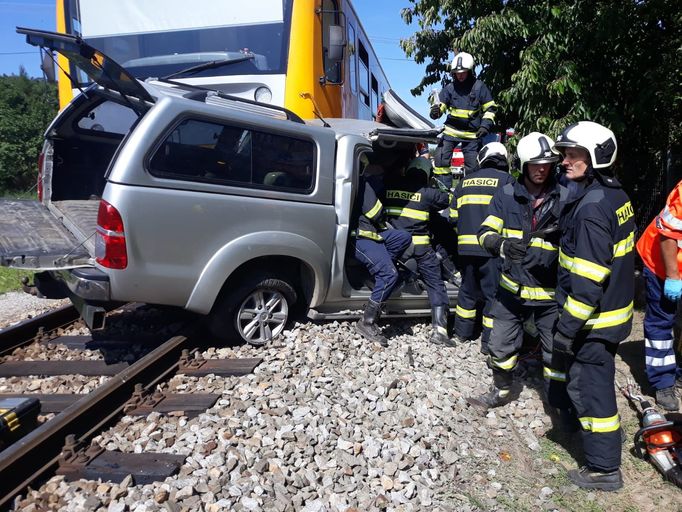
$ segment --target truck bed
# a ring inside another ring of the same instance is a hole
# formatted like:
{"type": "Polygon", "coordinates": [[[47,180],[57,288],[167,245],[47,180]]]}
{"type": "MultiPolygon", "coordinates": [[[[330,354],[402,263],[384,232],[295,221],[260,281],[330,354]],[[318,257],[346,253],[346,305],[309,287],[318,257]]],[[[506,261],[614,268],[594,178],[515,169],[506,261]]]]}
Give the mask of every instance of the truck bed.
{"type": "Polygon", "coordinates": [[[68,200],[52,202],[52,207],[55,209],[58,216],[63,217],[62,221],[67,228],[81,241],[90,254],[94,254],[94,236],[97,225],[97,217],[100,200],[99,198],[87,200],[68,200]]]}

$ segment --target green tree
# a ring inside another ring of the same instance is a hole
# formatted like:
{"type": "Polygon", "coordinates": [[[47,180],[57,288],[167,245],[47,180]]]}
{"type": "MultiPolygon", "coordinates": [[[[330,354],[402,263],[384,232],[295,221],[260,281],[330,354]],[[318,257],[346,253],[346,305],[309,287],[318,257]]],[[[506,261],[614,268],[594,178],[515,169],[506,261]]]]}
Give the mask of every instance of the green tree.
{"type": "Polygon", "coordinates": [[[29,78],[22,67],[18,75],[0,75],[0,192],[9,192],[26,191],[35,185],[37,173],[38,158],[43,140],[43,133],[56,114],[58,109],[56,86],[47,83],[43,80],[29,78]]]}
{"type": "Polygon", "coordinates": [[[421,30],[401,43],[405,53],[420,63],[427,62],[426,74],[412,91],[419,94],[428,86],[449,80],[446,74],[454,49],[471,53],[480,66],[479,76],[489,85],[501,107],[498,122],[503,126],[514,126],[521,135],[537,129],[555,137],[562,128],[577,120],[592,120],[607,125],[616,133],[619,143],[620,176],[629,191],[642,193],[660,178],[666,152],[680,144],[682,132],[682,39],[681,35],[682,13],[679,2],[671,0],[463,0],[410,0],[410,5],[401,12],[407,24],[416,19],[421,30]]]}

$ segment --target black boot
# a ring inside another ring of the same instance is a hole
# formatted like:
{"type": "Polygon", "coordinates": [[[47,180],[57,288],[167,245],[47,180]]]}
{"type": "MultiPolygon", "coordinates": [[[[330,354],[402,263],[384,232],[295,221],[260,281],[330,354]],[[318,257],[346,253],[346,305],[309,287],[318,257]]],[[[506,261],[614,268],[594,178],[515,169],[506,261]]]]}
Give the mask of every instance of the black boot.
{"type": "Polygon", "coordinates": [[[493,383],[488,392],[480,396],[469,399],[468,402],[487,408],[492,408],[499,407],[508,403],[511,401],[511,389],[513,382],[513,373],[510,371],[505,371],[491,365],[489,360],[488,365],[493,370],[493,383]]]}
{"type": "Polygon", "coordinates": [[[433,329],[430,341],[435,344],[450,347],[456,347],[455,342],[448,337],[448,306],[437,306],[432,308],[432,327],[433,329]]]}
{"type": "Polygon", "coordinates": [[[568,471],[568,477],[570,481],[581,488],[596,489],[607,491],[614,491],[622,488],[623,484],[622,474],[620,469],[609,472],[602,472],[590,470],[586,465],[580,468],[568,471]]]}
{"type": "Polygon", "coordinates": [[[373,342],[377,342],[384,347],[388,347],[388,341],[383,335],[380,328],[376,324],[380,316],[381,310],[381,304],[373,301],[369,300],[364,310],[363,316],[356,324],[356,329],[367,339],[373,342]]]}

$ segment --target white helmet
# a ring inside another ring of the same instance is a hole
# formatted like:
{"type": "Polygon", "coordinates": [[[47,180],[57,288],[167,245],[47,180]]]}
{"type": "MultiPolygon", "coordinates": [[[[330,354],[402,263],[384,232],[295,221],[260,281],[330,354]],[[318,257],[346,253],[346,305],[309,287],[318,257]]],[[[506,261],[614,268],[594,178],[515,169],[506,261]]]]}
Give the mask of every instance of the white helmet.
{"type": "Polygon", "coordinates": [[[479,167],[482,167],[482,164],[487,160],[495,156],[501,156],[505,160],[507,159],[508,155],[507,151],[505,147],[502,143],[498,142],[492,142],[483,146],[479,152],[477,156],[477,160],[479,167]]]}
{"type": "Polygon", "coordinates": [[[558,137],[554,147],[561,152],[563,148],[576,147],[581,148],[587,151],[590,157],[592,167],[596,169],[606,168],[612,165],[616,159],[617,151],[617,142],[614,133],[609,129],[597,123],[589,121],[580,121],[564,129],[558,137]]]}
{"type": "Polygon", "coordinates": [[[474,66],[474,61],[473,56],[465,52],[461,52],[456,54],[451,64],[451,71],[455,72],[464,71],[471,71],[474,66]]]}
{"type": "Polygon", "coordinates": [[[533,132],[520,139],[517,148],[517,153],[519,160],[521,170],[525,172],[525,166],[527,163],[540,164],[557,162],[559,158],[558,152],[553,147],[555,143],[550,137],[538,132],[533,132]]]}

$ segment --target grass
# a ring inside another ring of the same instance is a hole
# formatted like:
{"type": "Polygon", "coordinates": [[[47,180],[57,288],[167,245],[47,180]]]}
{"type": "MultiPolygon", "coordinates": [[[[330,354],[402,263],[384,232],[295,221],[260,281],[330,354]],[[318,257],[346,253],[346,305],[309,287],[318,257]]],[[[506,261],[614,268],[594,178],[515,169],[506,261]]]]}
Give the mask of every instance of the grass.
{"type": "Polygon", "coordinates": [[[21,270],[5,268],[6,267],[0,267],[0,294],[21,289],[21,278],[25,276],[31,279],[32,275],[32,272],[21,270]]]}

